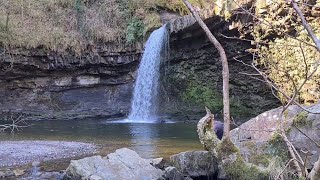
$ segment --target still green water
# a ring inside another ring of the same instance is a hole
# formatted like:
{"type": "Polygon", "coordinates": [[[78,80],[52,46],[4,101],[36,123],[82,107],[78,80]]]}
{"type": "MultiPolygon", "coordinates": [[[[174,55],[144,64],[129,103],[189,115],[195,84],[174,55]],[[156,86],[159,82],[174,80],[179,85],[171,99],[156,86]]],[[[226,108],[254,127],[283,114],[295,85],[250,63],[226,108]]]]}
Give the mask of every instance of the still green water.
{"type": "Polygon", "coordinates": [[[162,157],[167,158],[171,155],[184,151],[191,150],[201,150],[202,148],[197,136],[195,123],[167,123],[163,124],[123,123],[111,123],[107,120],[83,120],[79,121],[39,121],[29,122],[32,126],[24,129],[20,132],[13,134],[8,133],[0,134],[0,140],[51,140],[72,141],[87,142],[96,144],[99,148],[98,154],[105,156],[107,154],[114,151],[119,148],[126,147],[134,150],[142,157],[147,158],[162,157]]]}

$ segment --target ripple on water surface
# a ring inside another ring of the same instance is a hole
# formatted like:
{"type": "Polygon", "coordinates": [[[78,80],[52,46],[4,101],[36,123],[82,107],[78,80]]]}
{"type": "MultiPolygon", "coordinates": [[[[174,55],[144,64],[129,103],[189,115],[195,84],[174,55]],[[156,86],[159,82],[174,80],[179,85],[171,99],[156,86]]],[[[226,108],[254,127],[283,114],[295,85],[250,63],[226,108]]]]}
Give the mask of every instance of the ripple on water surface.
{"type": "Polygon", "coordinates": [[[195,123],[131,123],[126,122],[110,123],[110,121],[104,120],[83,120],[79,121],[44,121],[28,122],[34,126],[23,129],[23,131],[15,134],[0,134],[0,140],[48,140],[71,141],[87,142],[97,144],[101,149],[100,154],[105,155],[119,148],[128,147],[136,151],[144,158],[159,157],[163,157],[167,158],[171,155],[182,151],[191,150],[202,149],[197,136],[195,123]]]}

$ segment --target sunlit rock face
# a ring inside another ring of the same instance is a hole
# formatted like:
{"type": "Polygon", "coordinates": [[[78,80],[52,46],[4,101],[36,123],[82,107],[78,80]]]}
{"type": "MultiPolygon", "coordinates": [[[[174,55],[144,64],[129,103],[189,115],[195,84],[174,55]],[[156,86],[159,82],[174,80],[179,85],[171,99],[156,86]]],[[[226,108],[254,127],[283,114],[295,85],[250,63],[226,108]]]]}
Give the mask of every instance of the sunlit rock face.
{"type": "MultiPolygon", "coordinates": [[[[308,113],[296,105],[291,105],[285,112],[282,117],[281,114],[283,108],[281,107],[267,111],[244,123],[231,131],[231,139],[235,145],[239,147],[241,153],[246,161],[260,165],[268,165],[263,163],[263,159],[271,158],[278,155],[279,148],[283,148],[286,152],[286,146],[282,147],[278,144],[274,143],[277,133],[280,127],[284,128],[289,141],[293,144],[297,151],[301,156],[306,158],[306,164],[307,168],[311,168],[319,156],[319,149],[315,143],[307,137],[312,138],[316,143],[320,143],[320,133],[319,129],[320,123],[320,118],[319,114],[308,113]],[[307,157],[304,152],[309,152],[307,157]],[[307,136],[300,132],[300,131],[304,132],[307,136]]],[[[320,104],[316,104],[306,108],[312,112],[320,112],[320,104]]]]}
{"type": "Polygon", "coordinates": [[[140,157],[136,152],[126,148],[122,148],[117,150],[113,153],[108,154],[106,157],[96,156],[88,157],[83,159],[77,160],[72,160],[69,166],[66,171],[66,175],[63,179],[111,179],[134,180],[143,179],[147,180],[152,179],[161,179],[163,172],[159,169],[151,165],[149,161],[140,157]]]}
{"type": "Polygon", "coordinates": [[[80,57],[76,56],[71,53],[60,54],[53,52],[48,52],[40,49],[26,50],[15,50],[14,54],[2,54],[0,57],[0,66],[2,70],[0,73],[0,113],[11,114],[22,114],[31,119],[78,119],[92,117],[113,117],[126,116],[129,112],[135,74],[141,55],[141,48],[134,47],[118,48],[114,46],[113,48],[100,47],[97,51],[86,54],[80,57]]]}

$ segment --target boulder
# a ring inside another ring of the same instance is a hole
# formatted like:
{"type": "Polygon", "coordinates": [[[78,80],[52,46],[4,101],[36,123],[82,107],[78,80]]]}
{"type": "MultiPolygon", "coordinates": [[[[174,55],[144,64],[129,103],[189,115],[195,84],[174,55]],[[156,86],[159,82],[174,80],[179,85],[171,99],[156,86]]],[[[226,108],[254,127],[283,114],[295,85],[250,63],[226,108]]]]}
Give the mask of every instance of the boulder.
{"type": "MultiPolygon", "coordinates": [[[[295,126],[294,126],[287,130],[287,134],[288,138],[293,144],[297,150],[301,153],[301,157],[305,158],[305,154],[301,151],[307,152],[308,156],[307,161],[307,167],[310,169],[311,166],[318,160],[320,152],[320,148],[313,142],[307,137],[309,137],[314,140],[318,144],[320,144],[320,114],[313,114],[304,112],[300,112],[295,119],[295,126]],[[304,132],[307,136],[303,135],[304,132]],[[302,131],[303,133],[299,132],[302,131]]],[[[320,104],[316,105],[308,108],[311,110],[314,112],[320,112],[320,104]]]]}
{"type": "Polygon", "coordinates": [[[163,158],[157,158],[153,159],[150,159],[150,162],[149,163],[153,166],[157,168],[162,169],[164,168],[165,162],[163,158]]]}
{"type": "Polygon", "coordinates": [[[209,177],[212,176],[218,172],[218,164],[216,156],[207,151],[190,151],[188,152],[184,152],[174,155],[170,157],[170,160],[173,166],[177,168],[177,170],[183,174],[184,174],[191,177],[200,177],[205,176],[209,177]]]}
{"type": "MultiPolygon", "coordinates": [[[[278,128],[283,119],[283,125],[286,130],[288,139],[291,141],[303,158],[305,157],[305,154],[301,151],[308,152],[307,168],[311,168],[311,166],[318,158],[320,150],[311,140],[299,131],[305,132],[304,133],[320,144],[320,114],[312,114],[305,111],[296,105],[292,105],[284,112],[283,117],[280,117],[282,109],[281,107],[265,112],[250,120],[235,129],[231,130],[231,139],[235,145],[239,148],[242,155],[246,161],[257,165],[264,166],[268,165],[268,158],[273,157],[270,153],[270,143],[274,137],[274,133],[278,128]]],[[[320,103],[312,106],[306,107],[309,110],[315,112],[320,112],[320,103]]]]}
{"type": "Polygon", "coordinates": [[[159,178],[164,174],[161,170],[156,168],[150,164],[150,161],[145,159],[141,158],[136,152],[126,148],[122,148],[117,150],[113,153],[110,154],[105,157],[97,156],[89,157],[78,160],[72,160],[69,166],[66,171],[65,179],[82,179],[95,180],[99,179],[108,180],[118,179],[125,180],[138,180],[145,179],[143,180],[155,179],[159,178]]]}
{"type": "Polygon", "coordinates": [[[170,167],[165,168],[165,171],[164,176],[166,180],[185,180],[189,177],[186,177],[181,173],[178,171],[176,167],[168,166],[170,167]]]}

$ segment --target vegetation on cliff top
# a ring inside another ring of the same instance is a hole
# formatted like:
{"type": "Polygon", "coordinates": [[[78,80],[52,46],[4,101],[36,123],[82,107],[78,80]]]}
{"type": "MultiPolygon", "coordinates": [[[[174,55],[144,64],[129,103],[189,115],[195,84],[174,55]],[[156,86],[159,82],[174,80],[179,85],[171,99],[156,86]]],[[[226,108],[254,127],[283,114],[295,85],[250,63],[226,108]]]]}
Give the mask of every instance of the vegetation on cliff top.
{"type": "MultiPolygon", "coordinates": [[[[143,40],[148,31],[161,25],[160,17],[158,13],[160,9],[165,9],[186,15],[187,11],[182,2],[178,0],[2,0],[0,3],[0,44],[6,48],[13,47],[36,48],[41,47],[50,50],[63,52],[69,50],[78,54],[88,47],[98,43],[121,44],[130,44],[143,40]]],[[[203,7],[210,0],[193,0],[193,4],[203,7]]]]}

